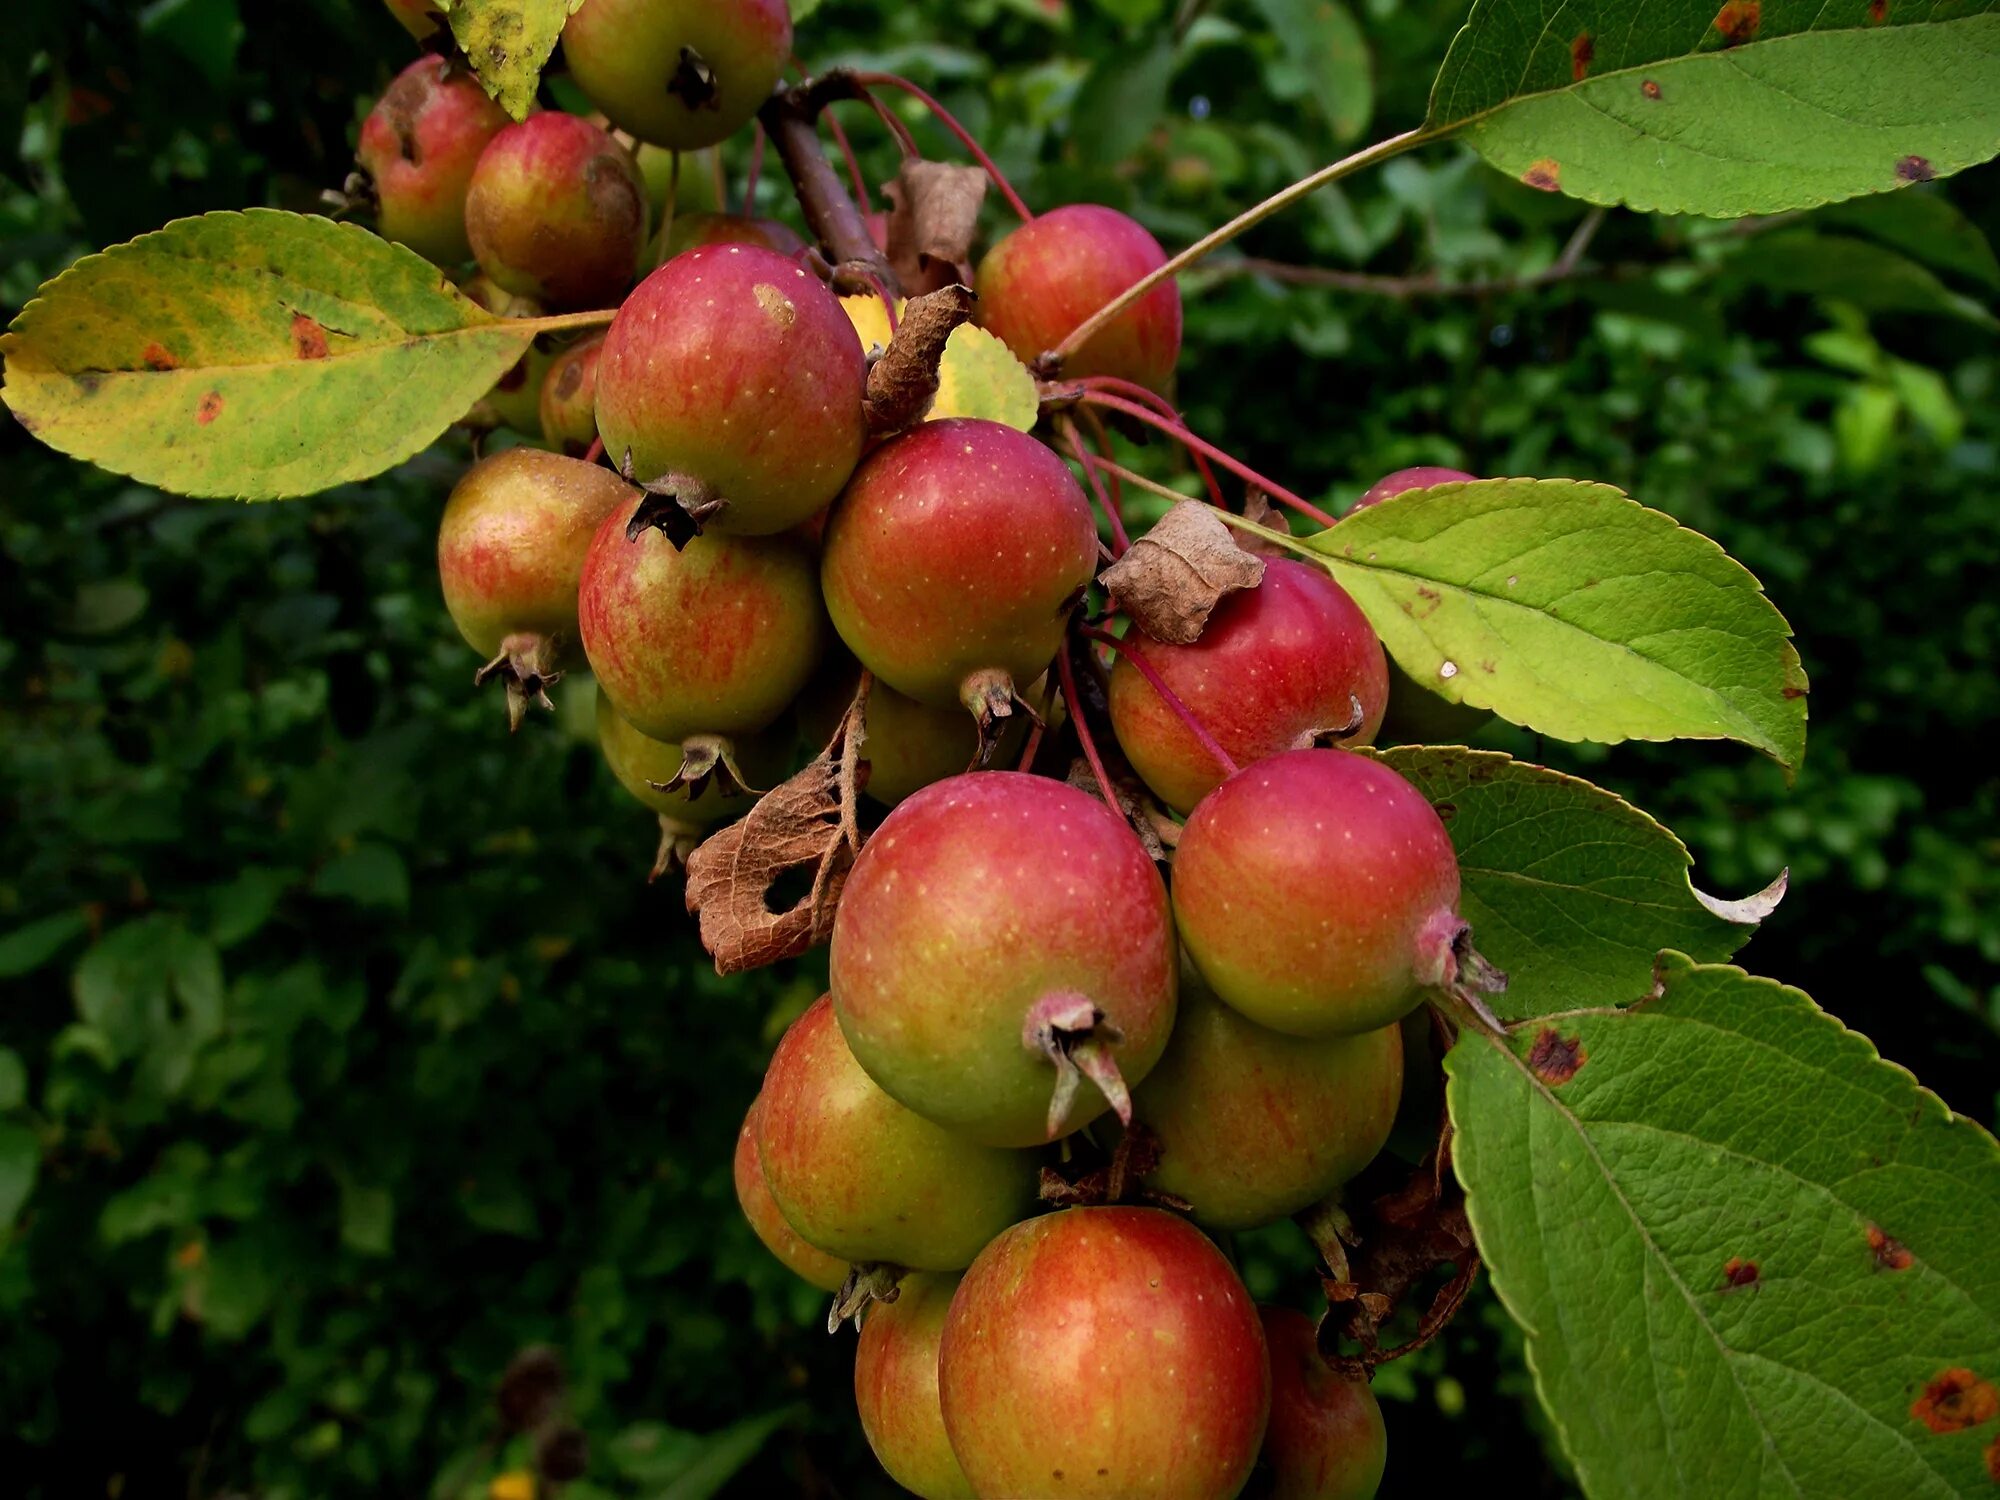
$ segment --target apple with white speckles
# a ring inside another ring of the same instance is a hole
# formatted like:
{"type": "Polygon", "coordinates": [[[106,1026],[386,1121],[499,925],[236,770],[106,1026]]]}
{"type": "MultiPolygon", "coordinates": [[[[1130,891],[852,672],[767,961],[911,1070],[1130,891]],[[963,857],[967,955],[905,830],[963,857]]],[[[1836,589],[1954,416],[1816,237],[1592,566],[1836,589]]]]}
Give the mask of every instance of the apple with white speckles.
{"type": "Polygon", "coordinates": [[[992,1145],[1030,1146],[1075,1130],[1113,1106],[1129,1114],[1128,1087],[1146,1077],[1166,1045],[1174,1017],[1179,966],[1167,897],[1156,867],[1125,822],[1097,799],[1060,781],[1010,772],[979,772],[936,783],[901,803],[864,847],[846,884],[832,934],[831,991],[843,1031],[861,1064],[886,1091],[920,1115],[992,1145]]]}

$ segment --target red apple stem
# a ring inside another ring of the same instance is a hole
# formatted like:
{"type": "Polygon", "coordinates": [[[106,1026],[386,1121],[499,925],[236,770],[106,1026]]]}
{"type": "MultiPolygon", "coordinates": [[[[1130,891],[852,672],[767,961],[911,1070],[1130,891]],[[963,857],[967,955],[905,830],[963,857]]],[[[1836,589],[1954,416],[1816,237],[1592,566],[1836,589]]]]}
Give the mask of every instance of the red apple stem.
{"type": "Polygon", "coordinates": [[[886,87],[900,90],[924,105],[943,127],[957,139],[985,172],[1016,215],[1024,222],[1031,221],[1034,216],[997,165],[974,137],[938,100],[912,81],[893,74],[857,70],[852,76],[865,92],[872,87],[886,87]]]}
{"type": "Polygon", "coordinates": [[[1086,390],[1082,398],[1085,403],[1120,412],[1150,425],[1187,446],[1191,451],[1205,454],[1245,481],[1263,490],[1274,499],[1328,527],[1336,524],[1334,518],[1295,493],[1269,479],[1184,427],[1170,422],[1148,408],[1106,391],[1086,390]]]}
{"type": "Polygon", "coordinates": [[[1114,557],[1122,557],[1131,544],[1123,522],[1120,505],[1107,495],[1098,473],[1080,440],[1074,424],[1065,417],[1058,421],[1058,426],[1068,448],[1082,469],[1098,506],[1104,515],[1112,533],[1112,549],[1114,557]]]}
{"type": "Polygon", "coordinates": [[[1078,408],[1090,431],[1092,446],[1097,450],[1096,454],[1083,454],[1085,466],[1095,468],[1106,476],[1113,505],[1122,523],[1124,516],[1124,481],[1114,466],[1108,469],[1103,462],[1116,454],[1113,441],[1100,413],[1082,408],[1078,408]]]}
{"type": "Polygon", "coordinates": [[[848,136],[835,115],[830,109],[823,116],[844,160],[856,200],[864,214],[872,212],[872,201],[857,157],[848,136]]]}
{"type": "Polygon", "coordinates": [[[863,272],[864,279],[875,292],[883,305],[891,338],[897,333],[899,324],[898,309],[895,297],[888,289],[880,277],[870,272],[863,272]]]}
{"type": "Polygon", "coordinates": [[[1047,1119],[1047,1139],[1056,1139],[1086,1079],[1098,1088],[1123,1124],[1130,1126],[1132,1115],[1130,1095],[1112,1050],[1124,1037],[1087,995],[1067,990],[1048,992],[1034,1003],[1023,1023],[1023,1047],[1046,1058],[1057,1071],[1047,1119]]]}
{"type": "Polygon", "coordinates": [[[1064,700],[1081,746],[1107,805],[1113,812],[1120,812],[1122,808],[1090,731],[1077,690],[1067,642],[1057,652],[1057,667],[1064,700]]]}
{"type": "MultiPolygon", "coordinates": [[[[1088,390],[1097,390],[1139,401],[1149,406],[1180,427],[1192,431],[1184,417],[1172,403],[1147,387],[1117,376],[1094,375],[1081,378],[1074,383],[1088,390]]],[[[1188,455],[1203,479],[1212,505],[1227,508],[1219,484],[1205,455],[1191,448],[1188,455]]],[[[1089,419],[1101,429],[1102,417],[1093,412],[1089,414],[1089,419]]],[[[1107,446],[1106,457],[1111,456],[1107,446]]]]}
{"type": "Polygon", "coordinates": [[[1179,718],[1214,762],[1229,777],[1236,775],[1239,767],[1193,712],[1165,682],[1143,653],[1133,650],[1123,638],[1099,627],[1086,625],[1079,628],[1082,635],[1111,647],[1136,668],[1171,711],[1179,718]]]}
{"type": "Polygon", "coordinates": [[[747,218],[755,216],[756,198],[767,142],[767,134],[761,122],[753,122],[753,145],[744,192],[742,214],[747,218]]]}
{"type": "Polygon", "coordinates": [[[595,437],[583,456],[583,461],[592,464],[598,463],[603,457],[605,450],[602,436],[595,437]]]}

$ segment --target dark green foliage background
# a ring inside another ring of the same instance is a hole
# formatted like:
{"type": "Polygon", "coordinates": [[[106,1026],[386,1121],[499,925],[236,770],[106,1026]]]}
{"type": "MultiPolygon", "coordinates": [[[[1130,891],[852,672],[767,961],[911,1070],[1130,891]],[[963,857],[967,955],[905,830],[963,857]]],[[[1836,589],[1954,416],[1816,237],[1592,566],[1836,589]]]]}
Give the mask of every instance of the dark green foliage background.
{"type": "MultiPolygon", "coordinates": [[[[463,453],[452,443],[383,482],[257,509],[175,500],[69,463],[7,430],[0,503],[0,1488],[26,1496],[474,1494],[525,1454],[493,1444],[492,1388],[515,1351],[541,1341],[562,1350],[593,1463],[569,1495],[886,1494],[852,1426],[847,1342],[816,1331],[820,1299],[787,1280],[738,1222],[727,1174],[732,1139],[776,1030],[817,991],[812,968],[716,981],[670,888],[644,886],[649,821],[608,782],[577,712],[507,739],[436,596],[432,527],[463,453]]],[[[1641,801],[1693,844],[1705,888],[1742,895],[1790,864],[1794,893],[1745,956],[1751,968],[1801,985],[1971,1116],[1994,1121],[2000,1006],[1993,731],[2000,624],[1994,261],[1975,227],[2000,221],[1992,170],[1867,206],[1743,229],[1613,214],[1575,277],[1547,287],[1411,299],[1241,277],[1193,277],[1182,394],[1198,427],[1305,492],[1343,505],[1380,472],[1414,462],[1609,480],[1715,537],[1759,574],[1796,626],[1814,687],[1813,749],[1797,785],[1731,747],[1560,748],[1495,728],[1488,742],[1575,768],[1641,801]]],[[[937,88],[1040,206],[1083,196],[1130,208],[1175,245],[1349,145],[1375,86],[1371,137],[1414,123],[1462,4],[1369,0],[1355,8],[1373,63],[1341,48],[1310,0],[1217,0],[1172,48],[1170,0],[1071,0],[1057,28],[1039,0],[828,3],[800,29],[807,63],[866,59],[937,88]]],[[[265,202],[304,208],[345,174],[354,120],[410,48],[373,0],[29,1],[12,12],[0,72],[0,130],[21,141],[0,179],[0,297],[11,311],[74,255],[195,211],[265,202]]],[[[1583,215],[1444,148],[1399,161],[1253,235],[1247,253],[1349,271],[1501,283],[1545,270],[1583,215]]],[[[1540,1493],[1566,1494],[1498,1309],[1480,1299],[1439,1347],[1387,1372],[1392,1494],[1423,1494],[1490,1464],[1540,1493]]],[[[1309,1295],[1289,1231],[1243,1247],[1260,1295],[1309,1295]]],[[[860,111],[848,119],[877,178],[894,165],[860,111]]]]}

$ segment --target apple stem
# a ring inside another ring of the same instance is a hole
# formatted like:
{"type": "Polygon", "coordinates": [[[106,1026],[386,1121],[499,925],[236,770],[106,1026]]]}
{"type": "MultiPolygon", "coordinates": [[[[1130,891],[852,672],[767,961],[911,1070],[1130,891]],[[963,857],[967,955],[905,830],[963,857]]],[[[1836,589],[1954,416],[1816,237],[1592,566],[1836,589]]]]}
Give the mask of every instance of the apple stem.
{"type": "MultiPolygon", "coordinates": [[[[1097,390],[1123,396],[1146,404],[1180,427],[1191,430],[1183,415],[1165,398],[1147,387],[1121,377],[1102,375],[1081,377],[1073,383],[1089,390],[1097,390]]],[[[1202,477],[1212,504],[1221,507],[1226,506],[1219,484],[1205,455],[1197,450],[1189,449],[1189,456],[1202,477]]],[[[1102,423],[1100,415],[1091,411],[1088,418],[1101,429],[1102,423]]]]}
{"type": "Polygon", "coordinates": [[[1141,421],[1177,440],[1194,452],[1205,454],[1247,482],[1263,490],[1273,498],[1330,528],[1336,519],[1288,489],[1270,480],[1183,426],[1170,422],[1146,407],[1104,390],[1086,389],[1081,399],[1084,403],[1121,413],[1141,421]]]}
{"type": "Polygon", "coordinates": [[[1032,221],[1033,215],[997,165],[973,136],[938,100],[912,81],[893,74],[857,70],[851,76],[865,91],[872,87],[886,87],[900,90],[921,103],[949,133],[957,139],[985,172],[1016,215],[1024,222],[1032,221]]]}
{"type": "Polygon", "coordinates": [[[1058,429],[1071,453],[1081,467],[1099,508],[1104,515],[1112,534],[1112,550],[1114,557],[1122,557],[1131,545],[1119,506],[1108,497],[1090,456],[1083,447],[1073,422],[1065,416],[1058,419],[1058,429]]]}
{"type": "Polygon", "coordinates": [[[864,214],[872,212],[872,200],[856,154],[844,129],[830,109],[824,116],[827,126],[844,160],[856,201],[864,214]]]}
{"type": "Polygon", "coordinates": [[[1121,812],[1121,806],[1090,731],[1078,692],[1066,640],[1057,654],[1057,667],[1064,701],[1081,747],[1092,770],[1107,806],[1115,813],[1121,812]]]}
{"type": "Polygon", "coordinates": [[[1047,1059],[1057,1072],[1047,1120],[1047,1139],[1056,1140],[1085,1079],[1096,1085],[1123,1124],[1130,1126],[1132,1115],[1130,1093],[1118,1068],[1113,1049],[1124,1037],[1088,996],[1076,991],[1059,990],[1043,995],[1030,1009],[1023,1026],[1023,1046],[1047,1059]]]}
{"type": "Polygon", "coordinates": [[[1373,145],[1308,175],[1253,206],[1167,260],[1083,321],[1049,353],[1056,367],[1114,319],[1154,289],[1256,225],[1311,195],[1320,187],[1388,159],[1431,139],[1429,131],[1420,127],[1373,145]]]}
{"type": "Polygon", "coordinates": [[[1133,649],[1126,640],[1101,627],[1086,625],[1079,628],[1084,637],[1106,644],[1134,666],[1172,712],[1182,721],[1204,750],[1228,778],[1235,776],[1239,769],[1235,761],[1205,727],[1193,712],[1166,683],[1142,652],[1133,649]]]}
{"type": "Polygon", "coordinates": [[[602,460],[605,450],[602,435],[595,437],[583,456],[583,461],[590,464],[596,464],[602,460]]]}
{"type": "Polygon", "coordinates": [[[743,216],[749,218],[755,215],[756,199],[767,142],[767,134],[761,122],[754,122],[752,149],[743,197],[743,216]]]}

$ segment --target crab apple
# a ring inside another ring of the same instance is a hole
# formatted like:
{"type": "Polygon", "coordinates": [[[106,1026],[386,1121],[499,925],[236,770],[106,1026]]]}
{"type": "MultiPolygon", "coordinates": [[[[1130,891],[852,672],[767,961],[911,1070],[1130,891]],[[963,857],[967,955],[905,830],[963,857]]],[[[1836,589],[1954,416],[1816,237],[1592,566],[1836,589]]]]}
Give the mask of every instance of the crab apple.
{"type": "Polygon", "coordinates": [[[588,451],[597,436],[595,409],[597,370],[603,347],[602,334],[576,344],[554,356],[539,392],[539,414],[543,437],[552,447],[576,457],[588,451]]]}
{"type": "Polygon", "coordinates": [[[657,815],[662,835],[650,878],[656,879],[683,861],[707,828],[746,812],[761,793],[784,778],[790,759],[788,737],[780,732],[729,739],[698,735],[680,743],[652,739],[627,723],[600,689],[597,695],[596,722],[601,751],[610,770],[623,788],[657,815]]]}
{"type": "Polygon", "coordinates": [[[1064,462],[1034,438],[997,422],[967,418],[930,421],[882,445],[863,462],[827,521],[820,579],[835,629],[860,661],[893,689],[934,708],[964,703],[988,730],[1014,708],[1017,688],[1043,674],[1061,644],[1067,616],[1093,575],[1099,543],[1089,502],[1064,462]]]}
{"type": "Polygon", "coordinates": [[[792,52],[792,24],[788,0],[587,0],[563,27],[563,48],[573,80],[612,122],[645,142],[682,152],[716,145],[744,125],[771,94],[792,52]]]}
{"type": "Polygon", "coordinates": [[[855,469],[866,434],[862,403],[868,366],[850,321],[826,286],[784,255],[754,246],[724,245],[691,249],[651,274],[626,300],[608,331],[599,370],[597,420],[609,457],[640,479],[675,495],[694,522],[734,534],[771,535],[803,522],[830,503],[855,469]]]}
{"type": "Polygon", "coordinates": [[[1386,1466],[1386,1431],[1378,1402],[1367,1381],[1346,1376],[1332,1369],[1319,1352],[1313,1319],[1293,1308],[1264,1307],[1259,1310],[1271,1365],[1271,1411],[1257,1473],[1248,1492],[1263,1500],[1375,1500],[1386,1466]]]}
{"type": "Polygon", "coordinates": [[[606,132],[577,116],[549,110],[502,129],[485,148],[474,170],[465,206],[466,230],[480,267],[506,290],[537,299],[556,310],[615,306],[633,279],[646,238],[648,214],[644,186],[629,152],[606,132]]]}
{"type": "Polygon", "coordinates": [[[508,116],[489,98],[474,76],[437,56],[426,56],[409,65],[394,81],[362,123],[356,156],[372,183],[378,231],[386,238],[403,244],[439,265],[455,266],[471,256],[464,210],[474,169],[487,144],[508,124],[508,116]]]}
{"type": "Polygon", "coordinates": [[[438,541],[439,570],[447,610],[469,645],[489,659],[475,680],[499,676],[507,683],[510,723],[517,728],[529,702],[550,707],[544,688],[559,678],[578,637],[578,587],[587,549],[600,523],[626,503],[633,492],[607,469],[535,449],[514,448],[481,460],[459,481],[446,503],[438,541]]]}
{"type": "Polygon", "coordinates": [[[1032,1155],[981,1145],[923,1119],[885,1094],[864,1072],[846,1045],[828,999],[823,996],[786,1031],[767,1068],[758,1115],[759,1157],[766,1183],[786,1220],[807,1243],[850,1262],[944,1271],[963,1269],[992,1237],[1033,1209],[1039,1180],[1032,1155]]]}
{"type": "Polygon", "coordinates": [[[1449,483],[1475,481],[1476,475],[1447,467],[1417,466],[1393,472],[1371,486],[1350,508],[1349,513],[1377,505],[1390,498],[1409,491],[1449,483]]]}
{"type": "Polygon", "coordinates": [[[440,0],[386,0],[387,8],[399,23],[418,41],[427,41],[444,30],[447,25],[440,0]]]}
{"type": "Polygon", "coordinates": [[[940,1356],[940,1398],[952,1448],[977,1494],[1055,1500],[1228,1500],[1241,1490],[1257,1457],[1269,1410],[1270,1370],[1256,1308],[1228,1261],[1197,1229],[1171,1214],[1150,1208],[1086,1206],[1017,1224],[986,1248],[962,1278],[946,1321],[940,1356]]]}
{"type": "Polygon", "coordinates": [[[1198,805],[1184,827],[1174,863],[1173,897],[1176,922],[1189,956],[1219,998],[1259,1025],[1297,1036],[1355,1035],[1393,1024],[1417,1005],[1426,990],[1496,979],[1469,946],[1469,926],[1455,913],[1461,885],[1453,846],[1436,811],[1408,781],[1379,761],[1341,750],[1309,749],[1278,755],[1239,772],[1198,805]]]}
{"type": "MultiPolygon", "coordinates": [[[[1103,306],[1166,263],[1166,254],[1151,233],[1126,215],[1099,205],[1079,204],[1056,208],[1018,227],[993,246],[978,266],[979,321],[1025,362],[1032,364],[1103,306]]],[[[1157,285],[1069,356],[1061,372],[1070,376],[1103,375],[1122,378],[1163,392],[1170,386],[1181,346],[1182,314],[1179,286],[1170,278],[1157,285]]]]}
{"type": "Polygon", "coordinates": [[[1196,641],[1183,645],[1156,642],[1137,631],[1127,634],[1110,678],[1109,701],[1117,741],[1135,769],[1162,801],[1184,814],[1223,781],[1225,773],[1131,659],[1141,657],[1239,767],[1329,736],[1347,745],[1370,745],[1381,720],[1388,694],[1387,662],[1379,639],[1360,608],[1324,570],[1302,562],[1271,560],[1258,587],[1226,596],[1196,641]]]}
{"type": "MultiPolygon", "coordinates": [[[[869,797],[892,808],[923,788],[966,771],[982,751],[979,727],[958,708],[939,708],[921,704],[878,682],[872,687],[866,706],[866,738],[862,753],[870,768],[865,790],[869,797]]],[[[1028,732],[1025,715],[1009,715],[992,758],[1003,762],[1017,753],[1028,732]]]]}
{"type": "Polygon", "coordinates": [[[761,1095],[752,1103],[739,1132],[733,1162],[734,1185],[741,1211],[762,1244],[790,1271],[818,1289],[831,1293],[839,1290],[849,1274],[848,1263],[822,1252],[803,1240],[785,1219],[765,1181],[756,1143],[761,1095]]]}
{"type": "Polygon", "coordinates": [[[857,1343],[854,1376],[856,1403],[863,1431],[879,1462],[896,1483],[924,1500],[978,1500],[951,1450],[944,1426],[938,1387],[939,1344],[959,1277],[921,1272],[901,1279],[893,1300],[875,1305],[867,1314],[857,1343]]]}
{"type": "Polygon", "coordinates": [[[735,244],[758,247],[789,257],[796,255],[805,248],[805,240],[788,226],[777,220],[719,212],[692,212],[676,216],[667,234],[665,255],[669,258],[700,247],[735,244]]]}
{"type": "Polygon", "coordinates": [[[1266,1030],[1215,1000],[1199,982],[1184,982],[1176,1028],[1161,1061],[1134,1093],[1134,1119],[1151,1130],[1162,1148],[1160,1165],[1147,1179],[1149,1186],[1187,1200],[1201,1223],[1229,1233],[1276,1222],[1317,1203],[1360,1171],[1380,1152],[1396,1119],[1403,1069],[1402,1032],[1394,1024],[1359,1035],[1306,1039],[1266,1030]]]}
{"type": "Polygon", "coordinates": [[[681,741],[692,735],[754,734],[775,722],[811,678],[827,633],[809,552],[790,539],[703,535],[678,550],[657,528],[633,524],[648,501],[635,496],[603,518],[583,561],[577,604],[583,648],[602,691],[626,721],[655,740],[681,741]]]}
{"type": "Polygon", "coordinates": [[[937,782],[900,803],[865,845],[845,886],[831,937],[830,984],[841,1026],[860,1063],[889,1094],[922,1116],[992,1145],[1031,1146],[1081,1127],[1111,1105],[1128,1114],[1126,1091],[1157,1062],[1173,1025],[1179,973],[1168,902],[1156,867],[1122,818],[1087,793],[1052,779],[1011,772],[981,772],[937,782]]]}
{"type": "MultiPolygon", "coordinates": [[[[466,424],[480,429],[503,426],[531,436],[540,430],[540,393],[555,356],[539,337],[515,364],[506,371],[466,417],[466,424]]],[[[459,288],[469,300],[498,316],[510,318],[539,317],[545,310],[532,299],[509,293],[482,272],[469,276],[459,288]]]]}

